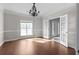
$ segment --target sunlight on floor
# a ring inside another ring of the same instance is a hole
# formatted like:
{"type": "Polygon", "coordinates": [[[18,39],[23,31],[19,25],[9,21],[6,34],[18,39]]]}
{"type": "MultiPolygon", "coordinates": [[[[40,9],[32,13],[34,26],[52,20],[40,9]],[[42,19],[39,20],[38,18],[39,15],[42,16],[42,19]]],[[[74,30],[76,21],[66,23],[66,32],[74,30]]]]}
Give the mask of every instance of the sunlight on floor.
{"type": "Polygon", "coordinates": [[[44,39],[38,38],[34,38],[33,41],[36,42],[41,43],[45,43],[50,41],[52,40],[44,39]]]}

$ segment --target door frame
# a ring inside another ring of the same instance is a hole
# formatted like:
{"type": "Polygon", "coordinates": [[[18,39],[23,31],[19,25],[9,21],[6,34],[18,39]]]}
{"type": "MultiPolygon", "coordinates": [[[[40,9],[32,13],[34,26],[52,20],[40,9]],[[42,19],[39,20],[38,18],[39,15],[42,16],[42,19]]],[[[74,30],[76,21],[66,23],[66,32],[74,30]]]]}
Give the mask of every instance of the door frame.
{"type": "MultiPolygon", "coordinates": [[[[50,24],[50,20],[57,18],[60,18],[62,16],[67,15],[67,32],[68,30],[68,14],[65,14],[63,15],[51,18],[49,21],[49,37],[52,38],[51,36],[51,32],[50,29],[51,31],[50,24]]],[[[60,41],[60,37],[58,42],[59,43],[66,47],[68,47],[68,33],[67,35],[67,45],[62,44],[62,42],[60,41]]]]}
{"type": "MultiPolygon", "coordinates": [[[[68,47],[68,15],[66,14],[61,16],[60,17],[60,28],[61,26],[61,17],[66,17],[66,23],[65,27],[66,25],[66,30],[64,32],[66,36],[67,36],[65,41],[67,42],[62,41],[62,39],[61,35],[60,36],[60,43],[66,47],[68,47]]],[[[60,34],[61,34],[61,28],[60,29],[60,34]]]]}

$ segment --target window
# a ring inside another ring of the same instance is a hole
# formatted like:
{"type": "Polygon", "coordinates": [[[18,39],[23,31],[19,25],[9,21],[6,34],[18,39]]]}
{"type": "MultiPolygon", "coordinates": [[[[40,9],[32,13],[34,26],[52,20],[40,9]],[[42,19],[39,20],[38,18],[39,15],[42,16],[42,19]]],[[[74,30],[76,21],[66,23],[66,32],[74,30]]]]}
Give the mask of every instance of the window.
{"type": "Polygon", "coordinates": [[[32,35],[32,23],[20,23],[20,34],[21,36],[32,35]]]}

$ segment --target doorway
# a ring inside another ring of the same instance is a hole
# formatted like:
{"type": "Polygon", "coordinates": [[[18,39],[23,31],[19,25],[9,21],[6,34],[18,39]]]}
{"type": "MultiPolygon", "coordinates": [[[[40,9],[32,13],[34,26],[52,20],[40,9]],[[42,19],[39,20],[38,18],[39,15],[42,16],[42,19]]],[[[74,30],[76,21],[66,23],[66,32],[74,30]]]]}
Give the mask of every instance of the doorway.
{"type": "Polygon", "coordinates": [[[67,14],[62,16],[61,16],[58,18],[51,19],[49,22],[49,30],[50,38],[51,38],[55,39],[53,40],[56,41],[65,46],[66,47],[68,47],[68,18],[67,14]]]}
{"type": "Polygon", "coordinates": [[[59,38],[60,40],[60,18],[56,18],[51,20],[50,21],[50,38],[54,38],[54,40],[58,42],[59,40],[60,42],[59,38]]]}

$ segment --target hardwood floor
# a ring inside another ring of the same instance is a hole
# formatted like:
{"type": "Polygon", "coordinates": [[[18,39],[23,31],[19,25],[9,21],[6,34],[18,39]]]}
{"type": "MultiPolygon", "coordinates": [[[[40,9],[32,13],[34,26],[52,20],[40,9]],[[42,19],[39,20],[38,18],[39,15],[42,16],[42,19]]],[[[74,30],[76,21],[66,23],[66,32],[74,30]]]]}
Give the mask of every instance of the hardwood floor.
{"type": "Polygon", "coordinates": [[[0,54],[3,55],[74,55],[75,54],[75,50],[71,48],[67,48],[62,45],[58,43],[47,39],[37,38],[33,38],[29,39],[23,39],[9,42],[4,43],[0,48],[0,54]]]}

